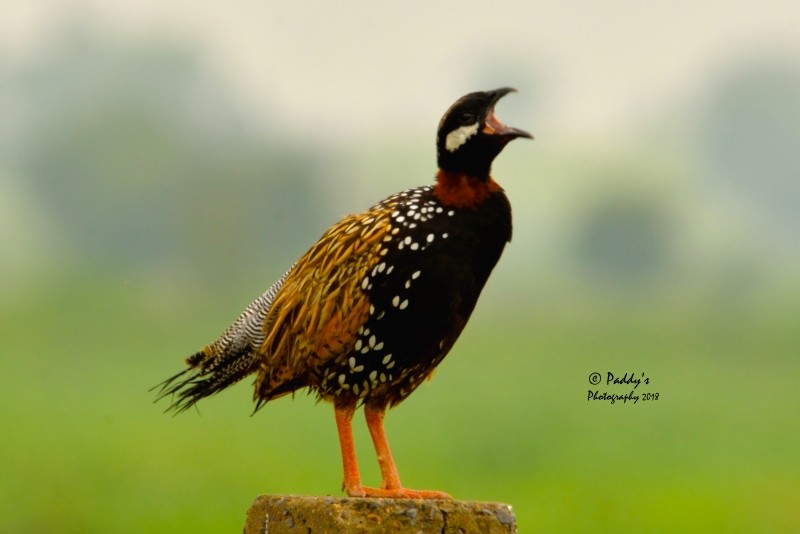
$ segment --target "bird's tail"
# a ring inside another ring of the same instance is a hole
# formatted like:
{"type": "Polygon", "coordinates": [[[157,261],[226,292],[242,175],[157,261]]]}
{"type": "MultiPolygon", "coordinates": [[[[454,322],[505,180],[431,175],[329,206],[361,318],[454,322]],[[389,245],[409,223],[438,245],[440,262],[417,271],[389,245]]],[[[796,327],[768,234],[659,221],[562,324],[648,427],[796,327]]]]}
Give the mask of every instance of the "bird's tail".
{"type": "Polygon", "coordinates": [[[167,409],[178,413],[190,408],[201,399],[213,395],[258,370],[260,362],[259,350],[264,342],[269,325],[265,323],[273,301],[280,290],[291,269],[244,310],[233,324],[213,343],[186,359],[187,368],[153,388],[159,390],[156,401],[168,396],[172,397],[172,403],[167,409]]]}
{"type": "Polygon", "coordinates": [[[156,401],[168,396],[172,398],[172,402],[166,411],[182,412],[192,407],[201,399],[215,394],[233,384],[257,370],[258,366],[258,359],[250,347],[238,347],[238,350],[219,350],[218,344],[213,344],[192,355],[186,359],[187,368],[153,388],[158,390],[156,401]]]}

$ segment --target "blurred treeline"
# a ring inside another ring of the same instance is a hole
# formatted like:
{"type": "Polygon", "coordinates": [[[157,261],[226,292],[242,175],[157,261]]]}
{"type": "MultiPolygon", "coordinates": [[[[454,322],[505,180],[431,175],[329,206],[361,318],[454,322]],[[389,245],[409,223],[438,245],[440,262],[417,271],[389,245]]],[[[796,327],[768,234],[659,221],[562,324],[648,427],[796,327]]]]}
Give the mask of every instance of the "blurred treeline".
{"type": "MultiPolygon", "coordinates": [[[[400,188],[426,182],[433,176],[432,140],[400,138],[347,140],[347,126],[342,124],[342,144],[332,148],[324,139],[287,137],[280,121],[249,111],[193,51],[170,44],[104,41],[76,31],[47,54],[3,72],[3,104],[0,110],[0,173],[3,185],[4,290],[33,275],[76,270],[96,273],[181,272],[227,286],[226,275],[237,274],[275,273],[290,263],[337,216],[360,209],[400,188]]],[[[509,270],[527,278],[527,286],[570,287],[585,296],[641,295],[658,291],[705,296],[726,306],[764,293],[797,289],[800,245],[800,68],[787,57],[753,57],[716,74],[691,101],[677,101],[659,117],[647,117],[634,136],[577,146],[536,131],[536,116],[517,101],[510,121],[530,127],[539,139],[532,145],[514,146],[497,166],[514,203],[517,229],[509,270]]]]}

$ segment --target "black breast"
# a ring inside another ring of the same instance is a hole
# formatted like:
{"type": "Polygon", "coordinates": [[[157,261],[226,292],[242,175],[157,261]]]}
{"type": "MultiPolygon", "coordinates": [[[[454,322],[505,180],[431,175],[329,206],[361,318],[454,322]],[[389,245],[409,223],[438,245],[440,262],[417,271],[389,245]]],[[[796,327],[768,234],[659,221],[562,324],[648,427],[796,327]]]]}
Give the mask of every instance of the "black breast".
{"type": "Polygon", "coordinates": [[[392,227],[384,242],[385,253],[377,260],[360,284],[371,302],[368,321],[361,327],[353,350],[332,362],[320,374],[320,394],[353,396],[377,403],[396,404],[405,398],[426,377],[448,352],[465,326],[487,279],[511,236],[511,215],[508,200],[502,191],[494,193],[476,208],[457,209],[441,205],[433,194],[432,186],[405,191],[384,201],[392,227]]]}

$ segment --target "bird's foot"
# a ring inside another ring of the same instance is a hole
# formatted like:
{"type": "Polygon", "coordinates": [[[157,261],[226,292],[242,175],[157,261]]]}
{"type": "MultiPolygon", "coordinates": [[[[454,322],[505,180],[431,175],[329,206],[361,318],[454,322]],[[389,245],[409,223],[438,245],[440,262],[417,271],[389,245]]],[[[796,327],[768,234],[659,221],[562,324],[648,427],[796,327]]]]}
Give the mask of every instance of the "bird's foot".
{"type": "Polygon", "coordinates": [[[408,499],[452,500],[451,496],[444,492],[428,490],[413,490],[401,487],[389,489],[385,488],[374,488],[362,486],[346,490],[349,497],[383,498],[408,499]]]}

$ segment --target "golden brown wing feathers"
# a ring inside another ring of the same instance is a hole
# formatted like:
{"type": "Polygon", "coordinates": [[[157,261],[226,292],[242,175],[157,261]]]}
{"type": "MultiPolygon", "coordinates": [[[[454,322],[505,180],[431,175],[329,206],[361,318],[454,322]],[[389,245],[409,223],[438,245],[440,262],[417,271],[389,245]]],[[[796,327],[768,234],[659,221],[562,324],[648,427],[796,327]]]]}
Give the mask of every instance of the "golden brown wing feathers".
{"type": "Polygon", "coordinates": [[[380,257],[383,238],[391,230],[387,217],[381,217],[379,211],[390,209],[388,205],[378,205],[364,214],[347,216],[327,231],[322,237],[297,263],[289,273],[265,320],[265,339],[259,351],[260,363],[256,384],[255,397],[262,402],[289,392],[303,385],[312,385],[316,379],[313,370],[349,351],[355,342],[358,328],[366,322],[369,312],[367,294],[361,286],[362,280],[380,257]]]}

